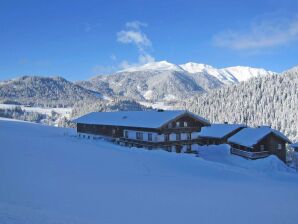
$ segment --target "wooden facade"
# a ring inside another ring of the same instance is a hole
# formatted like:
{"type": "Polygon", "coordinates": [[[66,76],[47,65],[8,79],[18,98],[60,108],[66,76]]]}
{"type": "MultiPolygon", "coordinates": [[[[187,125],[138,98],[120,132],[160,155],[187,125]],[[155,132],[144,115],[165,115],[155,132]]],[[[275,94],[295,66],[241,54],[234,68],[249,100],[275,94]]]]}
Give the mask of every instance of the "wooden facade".
{"type": "MultiPolygon", "coordinates": [[[[79,135],[85,135],[83,134],[100,136],[112,139],[122,145],[133,147],[144,147],[150,149],[156,149],[161,148],[170,151],[183,152],[181,151],[189,152],[193,152],[192,148],[196,144],[200,144],[196,135],[203,127],[211,124],[199,119],[186,112],[170,120],[164,122],[164,124],[157,128],[139,127],[129,126],[107,125],[95,124],[77,123],[77,131],[79,135]],[[146,135],[146,138],[142,137],[146,135]]],[[[150,117],[144,117],[144,119],[150,119],[150,117]]]]}
{"type": "Polygon", "coordinates": [[[263,158],[270,155],[277,155],[281,160],[286,162],[286,144],[291,142],[283,134],[269,127],[264,126],[256,128],[252,128],[237,124],[211,124],[206,120],[186,111],[169,111],[165,112],[153,111],[141,111],[139,112],[103,112],[87,114],[80,118],[76,119],[78,135],[83,137],[92,138],[100,136],[111,140],[125,146],[132,147],[141,147],[151,149],[163,149],[168,151],[181,152],[197,152],[195,147],[199,145],[220,144],[228,143],[231,147],[231,153],[251,159],[263,158]]]}
{"type": "Polygon", "coordinates": [[[249,147],[239,144],[231,142],[229,143],[231,146],[231,153],[242,156],[247,158],[254,159],[262,158],[266,157],[270,155],[275,155],[283,161],[286,162],[286,145],[288,142],[284,139],[280,137],[272,132],[259,141],[259,142],[251,147],[249,147]]]}

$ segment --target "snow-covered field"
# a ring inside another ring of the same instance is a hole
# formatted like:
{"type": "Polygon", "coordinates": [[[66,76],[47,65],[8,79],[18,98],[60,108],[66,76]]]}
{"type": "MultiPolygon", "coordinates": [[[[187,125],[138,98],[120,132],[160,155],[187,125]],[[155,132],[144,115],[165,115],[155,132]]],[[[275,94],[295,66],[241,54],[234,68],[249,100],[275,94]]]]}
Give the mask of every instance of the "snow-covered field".
{"type": "Polygon", "coordinates": [[[235,156],[229,155],[225,146],[214,146],[200,148],[200,158],[190,155],[170,153],[163,151],[152,151],[125,148],[102,140],[91,140],[75,138],[72,134],[74,130],[46,126],[38,124],[1,119],[0,124],[0,224],[73,224],[148,223],[223,223],[259,223],[282,224],[298,222],[298,175],[273,157],[256,161],[251,161],[235,156]]]}
{"type": "Polygon", "coordinates": [[[156,102],[140,101],[141,102],[137,102],[144,106],[148,107],[152,107],[154,109],[172,110],[174,109],[174,105],[172,105],[168,104],[165,100],[164,102],[160,101],[156,102]]]}
{"type": "Polygon", "coordinates": [[[30,112],[36,112],[41,114],[50,115],[54,112],[59,114],[63,117],[70,118],[70,113],[71,115],[72,108],[49,108],[35,107],[31,107],[20,105],[22,106],[10,104],[0,104],[0,109],[12,109],[16,107],[20,107],[23,110],[30,112]]]}

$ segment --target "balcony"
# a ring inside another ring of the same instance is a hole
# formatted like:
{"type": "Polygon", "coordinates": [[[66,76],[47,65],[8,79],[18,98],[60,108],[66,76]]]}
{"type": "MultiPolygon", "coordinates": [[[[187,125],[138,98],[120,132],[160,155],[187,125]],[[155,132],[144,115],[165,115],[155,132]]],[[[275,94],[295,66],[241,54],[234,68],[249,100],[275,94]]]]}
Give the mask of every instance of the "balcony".
{"type": "Polygon", "coordinates": [[[231,147],[230,151],[232,152],[230,153],[237,155],[251,159],[255,159],[262,158],[266,157],[270,155],[270,152],[269,151],[255,152],[246,151],[234,148],[231,147]]]}
{"type": "Polygon", "coordinates": [[[118,141],[124,143],[140,145],[157,146],[164,146],[179,145],[183,145],[194,144],[198,143],[198,139],[193,139],[177,140],[161,141],[155,142],[157,141],[148,141],[137,139],[122,138],[124,137],[120,138],[119,137],[118,141]]]}

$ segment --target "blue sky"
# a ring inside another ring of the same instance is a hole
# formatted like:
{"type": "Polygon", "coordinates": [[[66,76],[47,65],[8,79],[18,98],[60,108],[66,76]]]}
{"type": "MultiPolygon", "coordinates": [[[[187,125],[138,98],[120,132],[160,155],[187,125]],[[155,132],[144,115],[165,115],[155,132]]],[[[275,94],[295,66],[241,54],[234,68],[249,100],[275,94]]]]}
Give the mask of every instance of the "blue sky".
{"type": "Polygon", "coordinates": [[[166,60],[178,64],[185,63],[190,61],[209,64],[215,67],[223,67],[239,65],[259,67],[279,72],[285,70],[298,64],[298,0],[254,0],[246,1],[242,0],[174,1],[142,1],[138,0],[130,1],[106,1],[74,0],[70,1],[20,0],[0,0],[0,79],[7,79],[23,75],[37,75],[48,76],[59,75],[71,80],[80,80],[87,79],[97,74],[108,73],[129,66],[136,65],[152,61],[166,60]]]}

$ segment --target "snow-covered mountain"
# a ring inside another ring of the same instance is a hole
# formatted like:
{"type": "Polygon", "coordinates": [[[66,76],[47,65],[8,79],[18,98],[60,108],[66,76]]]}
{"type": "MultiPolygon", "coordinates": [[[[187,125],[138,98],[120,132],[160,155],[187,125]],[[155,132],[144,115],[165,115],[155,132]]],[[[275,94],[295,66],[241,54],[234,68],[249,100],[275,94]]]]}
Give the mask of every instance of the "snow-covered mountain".
{"type": "Polygon", "coordinates": [[[225,85],[238,83],[242,81],[246,81],[253,77],[271,75],[275,73],[264,69],[246,67],[238,66],[218,69],[209,65],[194,63],[192,62],[179,65],[173,64],[166,61],[161,61],[159,62],[154,62],[139,66],[131,67],[113,74],[105,76],[100,75],[95,77],[88,81],[77,83],[80,85],[91,90],[100,92],[104,94],[125,96],[140,101],[158,101],[179,100],[184,99],[196,93],[206,92],[213,89],[221,87],[225,85]]]}
{"type": "Polygon", "coordinates": [[[260,76],[271,75],[275,73],[262,69],[239,66],[219,69],[213,67],[209,65],[194,63],[192,62],[179,65],[173,64],[166,61],[154,62],[139,66],[132,67],[109,75],[99,75],[87,81],[83,81],[75,84],[60,77],[48,77],[26,76],[11,80],[0,82],[0,101],[14,101],[27,104],[71,106],[78,101],[85,100],[112,99],[122,97],[135,100],[139,102],[148,102],[177,101],[184,100],[197,93],[202,93],[231,84],[238,83],[242,81],[246,81],[253,77],[260,76]]]}
{"type": "Polygon", "coordinates": [[[124,70],[118,71],[121,72],[135,72],[147,70],[154,70],[163,71],[167,70],[178,71],[182,72],[183,70],[183,68],[178,65],[173,64],[166,61],[161,61],[157,62],[153,62],[138,66],[132,67],[130,67],[124,70]]]}
{"type": "Polygon", "coordinates": [[[249,80],[251,78],[261,76],[276,74],[274,72],[268,71],[262,68],[255,68],[243,66],[237,66],[233,67],[221,68],[222,69],[215,68],[209,65],[190,62],[179,66],[189,73],[200,73],[205,72],[215,77],[225,84],[234,83],[236,83],[249,80]]]}
{"type": "Polygon", "coordinates": [[[3,81],[0,85],[0,100],[4,102],[5,101],[24,104],[48,106],[72,106],[76,102],[80,100],[84,100],[89,99],[95,100],[100,98],[101,94],[89,90],[75,84],[60,77],[49,77],[27,76],[22,77],[6,81],[3,81]]]}

